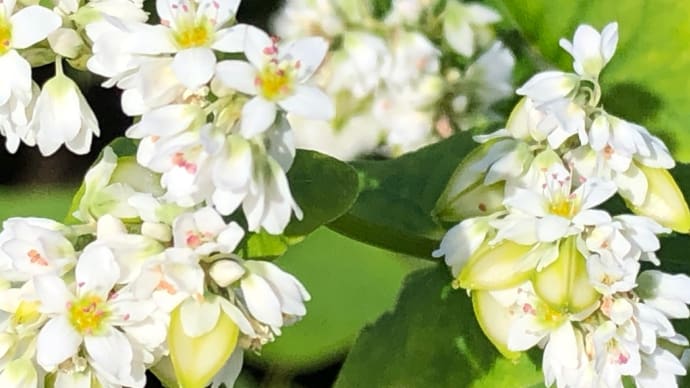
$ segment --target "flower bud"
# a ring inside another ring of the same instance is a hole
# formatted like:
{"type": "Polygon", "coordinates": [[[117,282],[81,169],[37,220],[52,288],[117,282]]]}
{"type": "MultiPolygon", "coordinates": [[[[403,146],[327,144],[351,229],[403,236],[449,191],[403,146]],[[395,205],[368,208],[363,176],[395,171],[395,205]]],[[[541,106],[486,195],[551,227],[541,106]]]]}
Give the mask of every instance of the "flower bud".
{"type": "Polygon", "coordinates": [[[559,251],[559,257],[552,263],[540,271],[535,273],[532,281],[535,293],[554,309],[575,314],[590,309],[602,296],[594,289],[590,283],[584,256],[577,249],[574,237],[570,237],[560,242],[559,251]]]}
{"type": "Polygon", "coordinates": [[[33,364],[29,359],[23,358],[19,358],[8,363],[0,375],[0,386],[5,387],[38,387],[38,376],[33,364]]]}
{"type": "Polygon", "coordinates": [[[509,359],[515,359],[520,356],[520,352],[510,351],[507,346],[509,332],[512,324],[509,309],[500,304],[492,295],[490,291],[473,291],[472,296],[473,309],[478,322],[482,330],[487,337],[503,356],[509,359]]]}
{"type": "Polygon", "coordinates": [[[532,247],[528,245],[521,245],[505,240],[495,245],[490,245],[486,242],[470,257],[467,264],[458,276],[456,284],[460,287],[471,290],[496,290],[514,287],[528,280],[532,275],[534,267],[521,265],[523,260],[532,247]]]}
{"type": "Polygon", "coordinates": [[[193,338],[185,334],[182,321],[181,306],[178,306],[171,314],[170,326],[168,333],[168,343],[172,362],[177,380],[180,388],[195,388],[207,386],[215,375],[225,364],[237,345],[239,333],[238,327],[226,314],[221,312],[214,328],[205,334],[193,338]]]}
{"type": "Polygon", "coordinates": [[[503,182],[499,182],[489,186],[480,184],[464,192],[455,198],[451,205],[442,209],[436,215],[440,220],[450,222],[455,222],[473,217],[484,216],[503,210],[504,189],[505,185],[503,182]]]}
{"type": "Polygon", "coordinates": [[[234,260],[220,260],[213,263],[210,268],[209,274],[214,281],[221,287],[227,287],[241,278],[246,272],[244,268],[234,260]]]}
{"type": "Polygon", "coordinates": [[[662,225],[680,233],[690,233],[690,210],[686,201],[682,193],[675,180],[668,170],[660,168],[654,168],[642,165],[637,165],[647,179],[648,185],[647,193],[644,201],[641,205],[636,206],[628,202],[628,205],[635,214],[649,217],[658,222],[662,225]]]}
{"type": "Polygon", "coordinates": [[[448,184],[436,203],[434,213],[439,219],[449,222],[456,222],[468,217],[476,215],[485,215],[502,208],[503,193],[502,191],[503,185],[495,184],[509,177],[515,177],[520,175],[531,156],[523,143],[508,139],[503,139],[482,144],[469,153],[457,168],[451,177],[448,184]],[[489,184],[488,188],[481,187],[489,184]]]}

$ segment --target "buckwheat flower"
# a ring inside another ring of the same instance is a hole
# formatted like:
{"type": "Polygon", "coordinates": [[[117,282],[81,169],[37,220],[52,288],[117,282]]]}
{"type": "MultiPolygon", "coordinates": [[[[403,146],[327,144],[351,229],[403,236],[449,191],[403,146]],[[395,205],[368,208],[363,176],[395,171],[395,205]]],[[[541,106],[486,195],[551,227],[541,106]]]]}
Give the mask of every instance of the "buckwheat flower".
{"type": "MultiPolygon", "coordinates": [[[[379,36],[364,31],[348,31],[343,34],[342,47],[333,53],[332,57],[328,58],[324,68],[328,70],[328,78],[325,87],[330,95],[340,91],[348,91],[357,99],[364,98],[376,89],[385,76],[386,70],[390,65],[392,54],[384,39],[379,36]]],[[[320,72],[319,76],[324,78],[324,72],[320,72]]]]}
{"type": "Polygon", "coordinates": [[[24,218],[13,218],[3,222],[3,230],[0,234],[0,257],[3,261],[3,272],[0,277],[12,281],[26,281],[35,276],[50,273],[62,274],[71,269],[75,262],[77,256],[73,245],[64,235],[64,226],[54,221],[46,219],[24,218]]]}
{"type": "Polygon", "coordinates": [[[6,137],[6,147],[9,152],[16,152],[20,139],[24,137],[28,120],[29,108],[33,100],[34,91],[31,76],[31,64],[16,51],[20,49],[25,49],[44,39],[62,24],[61,18],[47,8],[36,5],[25,7],[15,12],[15,1],[5,1],[0,6],[0,72],[8,77],[0,86],[0,113],[3,123],[0,127],[0,133],[6,137]]]}
{"type": "Polygon", "coordinates": [[[170,66],[178,81],[188,89],[195,90],[210,81],[214,73],[216,62],[215,50],[223,52],[237,52],[242,50],[245,25],[239,25],[228,28],[223,27],[234,18],[240,2],[236,0],[219,1],[215,0],[156,0],[156,9],[162,24],[143,29],[139,38],[133,42],[132,52],[145,55],[175,54],[170,66]]]}
{"type": "Polygon", "coordinates": [[[177,217],[173,224],[174,245],[178,247],[184,247],[192,249],[197,253],[201,255],[208,255],[213,252],[228,253],[232,253],[237,245],[244,235],[244,232],[238,224],[234,222],[227,224],[216,210],[210,207],[204,207],[192,213],[184,213],[177,217]]]}
{"type": "Polygon", "coordinates": [[[641,361],[639,347],[636,330],[632,322],[628,321],[621,325],[617,325],[613,322],[607,321],[597,327],[592,336],[592,340],[596,356],[594,361],[596,369],[600,378],[606,386],[616,386],[620,385],[622,375],[628,375],[635,376],[641,371],[641,361]]]}
{"type": "Polygon", "coordinates": [[[508,209],[509,215],[501,220],[496,220],[491,224],[499,230],[496,241],[506,238],[520,243],[531,244],[538,242],[551,242],[556,241],[568,235],[583,231],[585,225],[595,225],[611,219],[607,212],[593,209],[615,194],[616,188],[614,184],[603,180],[591,179],[584,182],[572,191],[572,175],[561,165],[556,165],[544,174],[545,182],[542,187],[515,188],[511,193],[507,193],[504,203],[508,209]]]}
{"type": "Polygon", "coordinates": [[[287,112],[310,118],[326,120],[333,117],[334,109],[328,96],[319,89],[305,84],[322,62],[328,49],[328,43],[322,38],[305,38],[280,46],[264,32],[256,27],[247,27],[244,53],[249,62],[235,60],[223,61],[218,64],[216,75],[223,85],[255,97],[243,106],[241,118],[241,134],[249,138],[268,129],[275,120],[278,105],[287,112]]]}
{"type": "Polygon", "coordinates": [[[345,22],[339,13],[338,5],[329,0],[298,0],[294,1],[285,2],[282,9],[272,21],[272,30],[276,32],[279,37],[292,39],[307,35],[318,35],[328,37],[333,37],[343,32],[345,28],[345,22]]]}
{"type": "Polygon", "coordinates": [[[286,174],[294,160],[295,150],[291,131],[284,118],[280,118],[275,126],[253,140],[248,140],[238,135],[228,136],[223,147],[213,156],[212,177],[214,188],[211,201],[220,214],[227,215],[231,214],[241,205],[248,223],[248,231],[256,231],[263,228],[270,233],[281,234],[289,222],[292,214],[301,219],[302,211],[292,196],[286,174]],[[234,174],[227,174],[227,171],[234,171],[234,174]]]}
{"type": "Polygon", "coordinates": [[[624,292],[632,290],[636,285],[636,280],[640,267],[640,263],[633,258],[628,258],[620,261],[609,252],[604,251],[600,253],[591,255],[587,259],[587,270],[591,284],[598,292],[604,295],[609,295],[618,292],[624,292]]]}
{"type": "Polygon", "coordinates": [[[687,306],[690,302],[690,277],[683,274],[671,275],[655,270],[649,270],[641,273],[637,279],[638,285],[637,292],[647,305],[657,309],[670,318],[686,318],[690,317],[690,311],[687,306]]]}
{"type": "Polygon", "coordinates": [[[476,51],[478,46],[482,46],[493,37],[493,33],[489,25],[499,22],[501,19],[500,15],[490,8],[483,5],[474,3],[448,2],[444,11],[443,21],[444,37],[445,39],[455,51],[466,57],[471,57],[476,51]]]}
{"type": "Polygon", "coordinates": [[[568,52],[574,59],[573,66],[574,70],[580,75],[589,77],[596,80],[604,66],[609,62],[615,52],[618,41],[618,24],[614,22],[606,25],[601,33],[589,25],[580,25],[576,30],[572,43],[564,38],[559,41],[560,46],[568,52]]]}
{"type": "Polygon", "coordinates": [[[64,362],[78,354],[83,344],[88,364],[92,365],[100,380],[110,384],[143,387],[145,383],[144,365],[137,365],[135,355],[138,351],[134,348],[126,333],[122,331],[126,326],[146,319],[156,306],[150,302],[136,300],[124,293],[115,292],[113,288],[120,274],[119,268],[108,248],[101,246],[88,246],[81,255],[75,270],[75,285],[69,285],[57,276],[48,274],[34,278],[35,287],[41,302],[41,311],[52,317],[41,330],[37,338],[36,355],[37,362],[47,371],[54,371],[64,367],[64,362]]]}
{"type": "Polygon", "coordinates": [[[34,139],[42,155],[47,156],[52,155],[63,144],[71,151],[77,154],[84,154],[90,151],[93,134],[99,137],[100,131],[97,119],[91,108],[78,87],[74,81],[63,74],[62,67],[62,59],[58,58],[56,62],[56,75],[44,84],[33,111],[33,115],[28,127],[32,144],[34,139]]]}

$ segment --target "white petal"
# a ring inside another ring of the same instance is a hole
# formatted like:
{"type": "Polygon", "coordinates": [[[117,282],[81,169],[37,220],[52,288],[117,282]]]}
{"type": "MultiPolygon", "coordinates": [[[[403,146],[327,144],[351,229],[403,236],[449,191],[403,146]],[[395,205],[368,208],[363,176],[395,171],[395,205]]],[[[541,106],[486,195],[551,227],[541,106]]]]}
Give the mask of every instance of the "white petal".
{"type": "Polygon", "coordinates": [[[254,318],[268,325],[279,327],[283,325],[282,315],[279,301],[268,283],[262,277],[249,273],[241,282],[241,288],[244,295],[247,307],[254,318]]]}
{"type": "Polygon", "coordinates": [[[220,30],[216,32],[216,38],[211,47],[216,50],[228,53],[242,52],[245,44],[247,25],[239,24],[229,28],[220,30]]]}
{"type": "Polygon", "coordinates": [[[253,26],[248,26],[246,30],[244,52],[249,62],[257,68],[263,68],[266,60],[266,54],[264,54],[264,49],[272,47],[274,44],[270,37],[262,30],[253,26]]]}
{"type": "Polygon", "coordinates": [[[75,355],[82,341],[82,337],[74,330],[68,320],[65,316],[59,316],[48,321],[38,334],[37,342],[36,355],[37,361],[45,370],[50,371],[62,362],[74,355],[75,355]]]}
{"type": "Polygon", "coordinates": [[[34,286],[41,303],[40,310],[45,313],[52,314],[63,313],[67,308],[67,303],[73,299],[74,297],[67,288],[63,280],[52,274],[48,274],[34,277],[34,286]]]}
{"type": "Polygon", "coordinates": [[[120,378],[128,378],[131,374],[131,365],[133,357],[132,346],[124,333],[114,328],[110,327],[105,334],[97,336],[88,336],[84,338],[84,343],[86,350],[92,361],[98,368],[103,370],[112,376],[120,378]]]}
{"type": "Polygon", "coordinates": [[[195,90],[209,82],[213,76],[215,70],[216,58],[212,50],[202,47],[184,49],[176,54],[172,64],[172,68],[178,80],[190,90],[195,90]]]}
{"type": "Polygon", "coordinates": [[[223,384],[227,387],[232,387],[237,379],[241,371],[243,363],[243,356],[244,350],[239,346],[237,346],[226,363],[214,377],[212,383],[211,388],[218,388],[223,384]]]}
{"type": "Polygon", "coordinates": [[[256,96],[245,104],[242,110],[241,132],[242,136],[249,139],[266,130],[274,123],[277,111],[276,106],[273,102],[268,101],[261,97],[256,96]]]}
{"type": "Polygon", "coordinates": [[[516,93],[527,96],[539,103],[549,102],[564,97],[570,93],[577,84],[579,78],[575,75],[558,71],[547,71],[536,74],[531,78],[521,87],[517,89],[516,93]]]}
{"type": "Polygon", "coordinates": [[[612,57],[615,52],[617,46],[618,40],[618,22],[612,22],[605,26],[601,33],[601,52],[605,61],[608,62],[612,57]]]}
{"type": "Polygon", "coordinates": [[[120,276],[120,269],[111,250],[104,245],[94,244],[90,244],[85,248],[78,261],[75,270],[75,275],[78,289],[77,291],[78,295],[84,295],[88,293],[95,293],[105,300],[120,276]]]}
{"type": "Polygon", "coordinates": [[[188,298],[181,306],[180,314],[183,328],[185,334],[191,337],[197,337],[209,332],[216,326],[220,313],[220,307],[218,303],[212,302],[198,302],[192,298],[188,298]]]}
{"type": "Polygon", "coordinates": [[[563,237],[568,233],[568,229],[570,225],[570,221],[560,216],[548,215],[538,221],[536,225],[536,229],[538,241],[549,242],[555,241],[563,237]]]}
{"type": "Polygon", "coordinates": [[[216,68],[216,76],[224,86],[235,89],[243,93],[251,95],[255,95],[258,93],[255,81],[256,81],[257,73],[255,67],[248,62],[237,60],[228,60],[219,62],[216,68]]]}
{"type": "Polygon", "coordinates": [[[319,37],[307,37],[295,41],[280,49],[281,55],[281,59],[289,59],[292,61],[299,61],[300,65],[298,79],[300,82],[309,78],[317,69],[325,58],[329,46],[327,41],[323,38],[319,37]]]}
{"type": "Polygon", "coordinates": [[[12,25],[12,36],[11,47],[20,49],[26,48],[46,38],[52,32],[61,26],[62,22],[61,18],[55,13],[44,7],[33,5],[35,6],[29,6],[20,10],[10,17],[10,21],[12,25]]]}
{"type": "Polygon", "coordinates": [[[294,94],[278,102],[278,103],[285,111],[305,118],[317,120],[329,120],[333,118],[335,114],[335,109],[329,96],[320,89],[312,86],[298,85],[295,90],[294,94]]]}
{"type": "Polygon", "coordinates": [[[605,115],[599,115],[592,123],[590,129],[590,142],[591,146],[595,151],[599,151],[603,149],[607,145],[609,138],[609,123],[605,115]]]}
{"type": "Polygon", "coordinates": [[[635,206],[639,206],[643,204],[646,198],[648,189],[648,182],[646,177],[638,167],[633,163],[631,163],[629,168],[626,172],[615,174],[614,181],[618,187],[618,191],[620,195],[629,201],[635,206]]]}

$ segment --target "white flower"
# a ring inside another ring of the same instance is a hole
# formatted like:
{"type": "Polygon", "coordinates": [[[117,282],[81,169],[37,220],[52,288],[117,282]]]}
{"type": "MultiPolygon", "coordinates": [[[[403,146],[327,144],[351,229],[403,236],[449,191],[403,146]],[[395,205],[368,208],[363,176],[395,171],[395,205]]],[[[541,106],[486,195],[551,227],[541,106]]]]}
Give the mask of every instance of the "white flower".
{"type": "Polygon", "coordinates": [[[333,117],[334,110],[329,97],[319,89],[305,84],[321,63],[328,49],[328,43],[322,38],[305,38],[280,46],[264,32],[255,27],[247,27],[244,52],[249,62],[233,60],[219,62],[216,75],[224,85],[250,95],[255,96],[242,108],[241,134],[249,138],[268,129],[275,120],[277,112],[276,104],[287,112],[310,118],[327,120],[333,117]]]}
{"type": "Polygon", "coordinates": [[[463,221],[452,228],[446,233],[442,240],[439,248],[432,253],[432,257],[438,257],[445,256],[445,264],[451,267],[452,276],[457,277],[460,272],[467,262],[470,257],[481,245],[485,240],[486,236],[490,229],[489,223],[490,217],[474,217],[463,221]]]}
{"type": "Polygon", "coordinates": [[[218,154],[213,157],[212,178],[215,188],[212,197],[212,202],[220,214],[229,215],[241,205],[248,223],[248,231],[256,231],[262,228],[273,234],[280,234],[285,229],[293,212],[298,219],[302,219],[302,211],[292,196],[285,172],[292,163],[295,153],[291,132],[284,119],[280,119],[276,126],[264,133],[265,140],[260,137],[251,142],[238,135],[229,135],[225,144],[218,154]],[[228,175],[227,171],[235,171],[228,175]]]}
{"type": "Polygon", "coordinates": [[[212,207],[204,207],[192,213],[184,213],[177,217],[173,224],[174,245],[177,247],[184,247],[192,249],[197,253],[201,255],[208,255],[214,252],[227,253],[232,253],[244,235],[244,231],[237,223],[233,222],[226,224],[220,215],[212,207]]]}
{"type": "Polygon", "coordinates": [[[690,302],[690,277],[683,274],[671,275],[655,270],[649,270],[641,273],[637,279],[638,285],[637,292],[644,301],[646,305],[653,307],[663,313],[670,318],[686,318],[690,317],[690,311],[687,306],[690,302]]]}
{"type": "Polygon", "coordinates": [[[560,46],[568,52],[574,58],[573,67],[578,74],[596,80],[604,66],[609,62],[615,52],[618,41],[618,24],[614,22],[605,26],[601,33],[596,30],[590,25],[580,25],[576,31],[572,43],[564,38],[559,41],[560,46]]]}
{"type": "Polygon", "coordinates": [[[641,362],[639,348],[637,341],[635,328],[630,321],[618,326],[613,322],[607,321],[598,326],[592,335],[592,339],[596,356],[594,361],[596,370],[607,387],[619,386],[622,374],[636,376],[641,370],[641,362]]]}
{"type": "Polygon", "coordinates": [[[224,1],[208,0],[193,1],[189,0],[156,0],[156,8],[162,24],[143,29],[140,36],[133,43],[132,52],[145,55],[174,54],[174,58],[170,64],[172,70],[177,80],[187,88],[193,90],[197,89],[211,80],[215,70],[216,58],[213,50],[232,53],[241,51],[245,26],[239,25],[229,28],[222,27],[234,17],[240,2],[236,0],[228,0],[224,1]]]}
{"type": "Polygon", "coordinates": [[[355,98],[360,99],[365,97],[376,89],[385,76],[385,69],[388,69],[392,60],[392,54],[385,41],[380,37],[370,33],[359,31],[347,31],[342,38],[342,47],[333,53],[324,67],[328,71],[321,71],[319,77],[329,76],[325,88],[332,95],[337,92],[345,90],[351,92],[355,98]]]}
{"type": "Polygon", "coordinates": [[[512,76],[513,70],[515,63],[515,58],[511,51],[506,48],[503,43],[497,41],[485,52],[481,54],[479,58],[468,67],[463,78],[464,82],[468,83],[468,93],[475,97],[482,106],[487,107],[500,100],[509,96],[513,93],[512,76]]]}
{"type": "Polygon", "coordinates": [[[119,329],[146,319],[155,307],[154,303],[138,301],[123,293],[114,293],[113,288],[120,274],[119,269],[110,250],[102,246],[88,246],[80,257],[75,270],[75,284],[73,288],[68,286],[63,280],[54,275],[42,275],[34,278],[35,287],[41,302],[41,311],[52,317],[41,330],[37,339],[36,355],[37,361],[45,370],[50,371],[61,368],[63,362],[76,355],[83,343],[88,362],[92,365],[101,379],[108,383],[128,386],[143,387],[145,383],[144,366],[136,364],[135,349],[125,333],[119,329]]]}
{"type": "Polygon", "coordinates": [[[612,182],[594,179],[588,180],[572,191],[572,175],[561,165],[556,165],[544,173],[545,182],[541,187],[515,188],[511,192],[507,192],[504,204],[510,213],[505,218],[493,221],[491,225],[499,230],[495,240],[509,239],[522,244],[533,244],[537,242],[551,242],[556,241],[566,236],[582,232],[585,225],[595,225],[610,220],[610,216],[605,211],[593,209],[615,194],[616,188],[612,182]]]}
{"type": "Polygon", "coordinates": [[[57,59],[56,66],[56,76],[47,81],[43,86],[41,93],[38,97],[28,129],[27,141],[31,146],[35,141],[42,155],[47,156],[52,155],[63,143],[71,151],[77,154],[87,154],[90,150],[93,135],[100,136],[100,131],[97,118],[75,82],[63,74],[61,59],[57,59]]]}
{"type": "Polygon", "coordinates": [[[591,255],[587,259],[587,270],[592,286],[599,292],[605,295],[609,295],[618,292],[624,292],[632,290],[636,285],[636,278],[640,268],[639,262],[632,257],[622,261],[617,260],[610,252],[604,251],[600,253],[591,255]]]}
{"type": "Polygon", "coordinates": [[[496,23],[501,20],[500,15],[490,8],[480,4],[474,3],[464,3],[452,1],[447,3],[444,13],[443,26],[445,39],[455,51],[467,57],[471,57],[475,53],[477,46],[483,46],[493,35],[490,25],[496,23]]]}
{"type": "Polygon", "coordinates": [[[27,48],[44,39],[61,25],[62,21],[59,16],[48,9],[37,5],[25,7],[15,12],[15,1],[9,0],[0,4],[0,72],[6,76],[6,82],[0,83],[0,115],[2,123],[0,127],[0,133],[6,137],[6,147],[8,151],[14,153],[18,147],[20,138],[24,138],[28,121],[28,114],[33,98],[34,91],[31,76],[31,65],[15,50],[27,48]]]}
{"type": "Polygon", "coordinates": [[[284,3],[283,7],[272,21],[272,29],[279,37],[290,39],[297,38],[309,34],[316,34],[328,37],[333,37],[343,32],[345,24],[339,13],[338,5],[329,0],[294,0],[284,3]]]}
{"type": "Polygon", "coordinates": [[[49,219],[13,218],[4,222],[2,232],[0,236],[0,257],[3,269],[2,278],[12,281],[25,281],[34,276],[49,273],[62,274],[69,270],[76,260],[75,250],[71,243],[62,233],[63,225],[49,219]]]}

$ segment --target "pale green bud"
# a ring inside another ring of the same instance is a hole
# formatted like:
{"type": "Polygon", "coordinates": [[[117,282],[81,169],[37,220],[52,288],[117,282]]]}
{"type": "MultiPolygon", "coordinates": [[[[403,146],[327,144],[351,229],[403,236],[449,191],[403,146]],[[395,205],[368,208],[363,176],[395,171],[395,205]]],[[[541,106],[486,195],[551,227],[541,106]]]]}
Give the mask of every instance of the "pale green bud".
{"type": "Polygon", "coordinates": [[[180,388],[199,388],[207,386],[215,375],[225,364],[238,344],[239,328],[225,313],[221,312],[215,327],[208,332],[193,338],[185,334],[181,315],[181,306],[178,306],[171,314],[170,325],[168,333],[168,341],[170,356],[178,383],[180,388]]]}
{"type": "Polygon", "coordinates": [[[653,168],[642,165],[638,165],[638,167],[646,177],[648,184],[647,194],[643,203],[638,206],[628,203],[628,205],[635,214],[649,217],[666,227],[680,233],[690,233],[690,210],[684,196],[675,180],[668,170],[660,168],[653,168]]]}
{"type": "Polygon", "coordinates": [[[32,362],[25,358],[19,358],[8,363],[0,375],[0,387],[34,387],[38,386],[38,378],[36,370],[32,362]]]}
{"type": "Polygon", "coordinates": [[[533,266],[525,266],[523,262],[533,247],[528,245],[521,245],[505,240],[492,246],[486,242],[470,257],[467,264],[460,273],[454,285],[471,290],[499,290],[518,286],[532,277],[533,266]]]}
{"type": "Polygon", "coordinates": [[[455,197],[453,201],[439,211],[436,215],[440,220],[450,222],[455,222],[473,217],[489,215],[504,209],[503,203],[505,182],[499,182],[488,186],[480,184],[470,189],[455,197]]]}
{"type": "Polygon", "coordinates": [[[487,337],[503,356],[509,359],[516,359],[522,353],[509,350],[507,346],[509,331],[512,324],[511,316],[508,308],[504,307],[493,297],[489,291],[473,291],[472,297],[473,308],[478,322],[482,330],[487,337]]]}
{"type": "Polygon", "coordinates": [[[584,256],[579,252],[576,246],[575,237],[570,237],[561,241],[559,247],[559,256],[555,261],[540,271],[534,273],[532,281],[535,292],[546,303],[556,310],[575,314],[588,310],[600,300],[601,296],[590,283],[584,256]]]}

